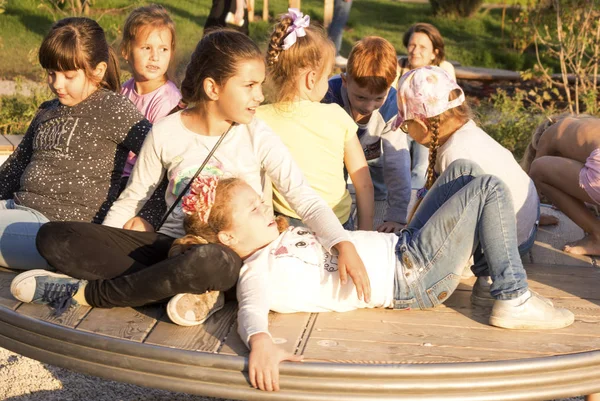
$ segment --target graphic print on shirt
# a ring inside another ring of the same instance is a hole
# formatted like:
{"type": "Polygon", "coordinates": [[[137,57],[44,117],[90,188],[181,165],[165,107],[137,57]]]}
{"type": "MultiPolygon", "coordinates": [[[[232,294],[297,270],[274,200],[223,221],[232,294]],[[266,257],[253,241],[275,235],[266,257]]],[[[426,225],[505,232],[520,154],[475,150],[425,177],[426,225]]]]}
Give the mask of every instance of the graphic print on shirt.
{"type": "Polygon", "coordinates": [[[334,272],[338,270],[338,259],[337,255],[333,255],[325,251],[312,232],[303,227],[290,227],[280,243],[277,247],[270,251],[275,258],[294,258],[298,259],[304,263],[314,266],[323,266],[326,271],[330,272],[334,272]]]}
{"type": "Polygon", "coordinates": [[[33,146],[34,151],[40,151],[44,152],[54,151],[57,157],[67,157],[71,140],[79,121],[79,118],[68,117],[64,118],[55,118],[43,123],[39,125],[38,131],[35,136],[33,146]]]}
{"type": "MultiPolygon", "coordinates": [[[[169,184],[166,192],[168,197],[169,197],[174,201],[183,190],[197,171],[201,165],[188,165],[183,168],[178,167],[173,170],[170,178],[169,179],[169,184]]],[[[212,158],[205,166],[201,174],[207,176],[215,176],[223,178],[227,176],[223,169],[223,165],[217,160],[212,158]]],[[[181,201],[175,208],[172,213],[174,217],[183,219],[184,215],[181,206],[181,201]]]]}

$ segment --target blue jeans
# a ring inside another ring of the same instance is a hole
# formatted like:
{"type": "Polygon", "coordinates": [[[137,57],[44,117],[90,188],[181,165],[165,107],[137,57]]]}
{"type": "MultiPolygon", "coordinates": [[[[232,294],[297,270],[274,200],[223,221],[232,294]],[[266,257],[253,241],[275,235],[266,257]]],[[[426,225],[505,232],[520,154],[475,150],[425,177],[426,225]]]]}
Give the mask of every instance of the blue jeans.
{"type": "Polygon", "coordinates": [[[367,161],[374,189],[374,200],[376,201],[387,200],[387,188],[385,184],[384,175],[383,157],[381,156],[377,158],[367,161]]]}
{"type": "Polygon", "coordinates": [[[23,270],[38,269],[47,269],[48,265],[46,261],[38,252],[36,246],[36,238],[38,231],[41,226],[49,221],[42,213],[30,208],[18,205],[12,199],[0,201],[0,265],[11,268],[23,270]]]}
{"type": "Polygon", "coordinates": [[[336,56],[338,55],[341,48],[342,42],[343,30],[349,18],[350,12],[352,5],[352,0],[347,1],[339,0],[334,0],[334,6],[333,17],[330,25],[328,28],[328,36],[333,42],[335,46],[336,50],[336,56]]]}
{"type": "Polygon", "coordinates": [[[411,185],[413,189],[419,189],[425,186],[427,170],[429,163],[429,149],[426,147],[418,143],[407,134],[408,145],[411,158],[411,185]]]}
{"type": "Polygon", "coordinates": [[[395,308],[432,308],[445,301],[458,286],[464,266],[480,244],[489,260],[489,272],[492,279],[491,294],[495,299],[511,299],[522,295],[528,287],[518,248],[512,199],[508,188],[498,177],[485,175],[479,166],[467,160],[456,160],[439,178],[424,199],[407,228],[402,229],[396,249],[398,260],[395,278],[395,308]]]}

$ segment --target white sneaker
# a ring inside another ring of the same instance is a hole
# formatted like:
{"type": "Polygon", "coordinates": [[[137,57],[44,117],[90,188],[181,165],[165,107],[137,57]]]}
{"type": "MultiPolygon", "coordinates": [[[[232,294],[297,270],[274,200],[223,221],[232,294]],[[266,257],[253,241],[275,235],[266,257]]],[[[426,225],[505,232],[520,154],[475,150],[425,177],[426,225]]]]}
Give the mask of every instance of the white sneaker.
{"type": "Polygon", "coordinates": [[[554,307],[549,300],[529,290],[516,299],[506,300],[496,300],[493,307],[489,321],[490,325],[511,329],[556,329],[566,327],[570,325],[574,322],[574,314],[567,309],[554,307]]]}
{"type": "Polygon", "coordinates": [[[203,294],[193,294],[185,293],[174,296],[167,304],[167,314],[172,322],[181,326],[193,326],[202,324],[212,315],[223,308],[225,302],[223,293],[216,291],[211,291],[203,294]]]}
{"type": "Polygon", "coordinates": [[[335,66],[339,68],[346,68],[348,59],[340,55],[337,55],[335,58],[335,66]]]}

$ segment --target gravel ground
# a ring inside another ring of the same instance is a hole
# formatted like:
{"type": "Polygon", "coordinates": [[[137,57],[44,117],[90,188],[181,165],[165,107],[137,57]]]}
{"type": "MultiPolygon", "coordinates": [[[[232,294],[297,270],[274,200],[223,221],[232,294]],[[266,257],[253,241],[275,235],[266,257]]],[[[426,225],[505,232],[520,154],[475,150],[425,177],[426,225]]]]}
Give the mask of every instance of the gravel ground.
{"type": "MultiPolygon", "coordinates": [[[[95,377],[70,371],[65,369],[45,364],[0,348],[0,400],[5,401],[72,401],[83,400],[106,401],[231,401],[217,398],[194,396],[185,394],[146,388],[134,385],[105,380],[95,377]]],[[[583,397],[576,397],[557,401],[583,401],[583,397]]]]}

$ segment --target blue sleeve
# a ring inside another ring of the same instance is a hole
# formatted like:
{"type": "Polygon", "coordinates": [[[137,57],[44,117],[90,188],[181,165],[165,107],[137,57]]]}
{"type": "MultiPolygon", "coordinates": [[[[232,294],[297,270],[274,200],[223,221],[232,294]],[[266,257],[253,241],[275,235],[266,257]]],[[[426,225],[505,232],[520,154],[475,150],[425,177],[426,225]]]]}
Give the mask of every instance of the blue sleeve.
{"type": "Polygon", "coordinates": [[[329,88],[325,96],[322,101],[322,103],[331,104],[337,104],[343,108],[344,107],[342,98],[341,93],[342,83],[342,79],[340,75],[337,75],[328,80],[329,88]]]}

